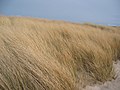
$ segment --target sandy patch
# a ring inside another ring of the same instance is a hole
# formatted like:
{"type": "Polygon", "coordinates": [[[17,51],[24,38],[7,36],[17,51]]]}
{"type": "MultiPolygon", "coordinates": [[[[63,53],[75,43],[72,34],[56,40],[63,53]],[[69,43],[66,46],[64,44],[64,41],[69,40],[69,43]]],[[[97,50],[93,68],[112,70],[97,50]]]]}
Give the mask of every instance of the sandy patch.
{"type": "Polygon", "coordinates": [[[114,67],[116,74],[116,79],[111,81],[108,81],[102,85],[88,86],[84,89],[82,90],[120,90],[120,60],[118,61],[115,63],[114,62],[114,67]]]}

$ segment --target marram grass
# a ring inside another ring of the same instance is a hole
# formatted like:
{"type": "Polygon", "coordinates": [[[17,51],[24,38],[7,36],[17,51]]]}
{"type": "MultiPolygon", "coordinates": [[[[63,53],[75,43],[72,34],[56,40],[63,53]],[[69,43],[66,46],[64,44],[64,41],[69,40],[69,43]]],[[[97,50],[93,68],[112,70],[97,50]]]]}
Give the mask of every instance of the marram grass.
{"type": "Polygon", "coordinates": [[[19,17],[12,17],[0,16],[0,89],[3,90],[82,90],[83,87],[97,83],[99,84],[115,78],[115,75],[113,67],[113,62],[117,61],[120,57],[120,27],[103,26],[90,24],[80,24],[70,23],[62,21],[56,21],[40,19],[29,18],[19,17]]]}

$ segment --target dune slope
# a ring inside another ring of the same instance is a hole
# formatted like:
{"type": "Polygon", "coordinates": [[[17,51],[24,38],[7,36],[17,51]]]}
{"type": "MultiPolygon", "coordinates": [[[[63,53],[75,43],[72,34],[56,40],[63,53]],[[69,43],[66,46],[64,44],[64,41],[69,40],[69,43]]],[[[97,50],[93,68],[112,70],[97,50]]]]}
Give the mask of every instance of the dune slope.
{"type": "Polygon", "coordinates": [[[105,89],[101,85],[109,81],[113,81],[118,77],[116,73],[117,72],[114,67],[114,63],[118,62],[120,58],[120,28],[118,27],[107,26],[103,26],[91,24],[85,23],[87,24],[80,24],[72,23],[61,21],[57,21],[41,19],[30,18],[20,17],[12,17],[0,16],[0,89],[3,90],[85,90],[89,86],[98,85],[99,87],[105,89]]]}

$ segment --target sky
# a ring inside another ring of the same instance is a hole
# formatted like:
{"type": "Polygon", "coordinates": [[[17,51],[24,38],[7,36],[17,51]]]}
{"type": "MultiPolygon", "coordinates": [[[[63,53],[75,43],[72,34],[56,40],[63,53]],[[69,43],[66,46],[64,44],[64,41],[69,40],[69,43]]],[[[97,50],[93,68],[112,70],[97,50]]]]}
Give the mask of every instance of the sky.
{"type": "Polygon", "coordinates": [[[89,22],[97,24],[110,25],[115,25],[120,26],[120,0],[0,0],[0,15],[15,16],[27,16],[41,18],[45,18],[53,20],[62,20],[74,22],[80,23],[89,22]]]}

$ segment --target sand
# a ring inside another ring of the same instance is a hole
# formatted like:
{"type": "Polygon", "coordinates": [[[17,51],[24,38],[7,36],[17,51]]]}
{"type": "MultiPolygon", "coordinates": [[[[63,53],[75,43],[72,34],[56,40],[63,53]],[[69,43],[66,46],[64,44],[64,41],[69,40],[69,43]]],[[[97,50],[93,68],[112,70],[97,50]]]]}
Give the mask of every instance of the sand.
{"type": "Polygon", "coordinates": [[[117,62],[113,64],[115,71],[116,75],[116,79],[114,80],[105,82],[103,85],[100,85],[88,86],[84,89],[82,90],[120,90],[120,60],[117,61],[117,62]]]}

